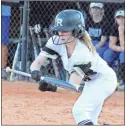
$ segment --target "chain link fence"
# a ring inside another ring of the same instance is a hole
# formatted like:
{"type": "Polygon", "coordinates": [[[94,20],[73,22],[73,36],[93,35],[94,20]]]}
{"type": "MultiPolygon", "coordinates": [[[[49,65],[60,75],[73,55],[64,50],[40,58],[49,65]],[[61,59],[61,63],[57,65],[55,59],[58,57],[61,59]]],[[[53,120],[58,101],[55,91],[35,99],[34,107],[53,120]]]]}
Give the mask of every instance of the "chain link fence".
{"type": "MultiPolygon", "coordinates": [[[[91,17],[90,12],[90,8],[89,8],[91,1],[78,1],[80,2],[72,1],[29,1],[27,5],[27,10],[26,8],[27,16],[27,33],[26,37],[27,41],[27,47],[23,50],[27,50],[27,55],[25,55],[26,59],[26,69],[25,71],[29,72],[29,67],[32,62],[35,58],[35,54],[37,55],[44,46],[48,39],[51,35],[50,29],[53,25],[53,21],[56,14],[61,11],[65,9],[75,9],[80,10],[83,14],[85,18],[86,24],[86,30],[89,32],[92,39],[94,41],[96,37],[93,37],[90,31],[89,31],[92,25],[93,24],[88,23],[88,22],[91,17]],[[39,23],[41,27],[41,31],[39,33],[35,33],[34,30],[34,26],[39,23]],[[34,50],[34,46],[36,46],[36,52],[32,50],[34,50]],[[37,43],[37,44],[34,43],[38,42],[37,43]]],[[[12,67],[14,63],[14,56],[16,56],[16,50],[20,50],[18,48],[18,44],[21,43],[22,38],[21,29],[23,17],[23,8],[24,2],[20,2],[17,6],[12,6],[11,9],[11,19],[9,41],[8,46],[7,44],[9,54],[8,57],[7,66],[8,66],[12,67]]],[[[124,3],[119,1],[116,2],[112,0],[112,1],[104,3],[104,17],[102,25],[106,25],[101,27],[101,28],[105,28],[107,30],[106,33],[108,36],[108,40],[106,41],[109,41],[109,37],[111,32],[111,27],[115,22],[114,17],[115,11],[121,8],[124,8],[124,3]]],[[[47,63],[48,61],[47,67],[42,66],[42,70],[44,70],[44,74],[50,76],[55,76],[61,79],[67,80],[65,75],[67,74],[65,70],[63,69],[62,64],[60,58],[55,61],[48,59],[47,63]],[[53,67],[56,63],[57,68],[53,67]],[[58,71],[62,71],[60,72],[58,74],[58,71]]],[[[119,63],[119,59],[117,55],[117,58],[113,58],[112,61],[110,61],[109,65],[115,70],[120,80],[123,79],[124,72],[123,67],[124,65],[119,63]]],[[[21,70],[20,64],[21,60],[21,53],[20,53],[17,60],[19,61],[15,68],[19,70],[21,70]]],[[[101,0],[97,2],[102,2],[101,0]]]]}

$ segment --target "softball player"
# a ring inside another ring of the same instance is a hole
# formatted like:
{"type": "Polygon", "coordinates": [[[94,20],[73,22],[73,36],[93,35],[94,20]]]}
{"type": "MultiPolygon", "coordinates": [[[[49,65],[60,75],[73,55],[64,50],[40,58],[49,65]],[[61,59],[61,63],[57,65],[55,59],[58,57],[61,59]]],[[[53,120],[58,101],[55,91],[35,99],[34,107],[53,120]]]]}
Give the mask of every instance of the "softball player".
{"type": "MultiPolygon", "coordinates": [[[[52,29],[53,34],[54,34],[48,41],[42,52],[39,55],[36,60],[32,63],[30,68],[31,68],[32,73],[31,74],[33,79],[39,80],[40,76],[40,69],[41,65],[43,65],[46,59],[46,57],[54,57],[61,56],[61,57],[64,67],[70,74],[69,82],[77,84],[80,84],[83,79],[84,79],[85,83],[84,89],[74,105],[72,112],[77,125],[96,125],[98,121],[98,117],[100,113],[105,99],[108,97],[115,91],[117,83],[117,80],[115,72],[111,69],[103,59],[98,55],[93,46],[90,39],[89,34],[85,31],[85,27],[84,18],[82,15],[82,13],[76,10],[71,9],[67,9],[60,12],[55,18],[55,23],[53,28],[52,29]]],[[[42,85],[48,85],[43,83],[42,85]]]]}

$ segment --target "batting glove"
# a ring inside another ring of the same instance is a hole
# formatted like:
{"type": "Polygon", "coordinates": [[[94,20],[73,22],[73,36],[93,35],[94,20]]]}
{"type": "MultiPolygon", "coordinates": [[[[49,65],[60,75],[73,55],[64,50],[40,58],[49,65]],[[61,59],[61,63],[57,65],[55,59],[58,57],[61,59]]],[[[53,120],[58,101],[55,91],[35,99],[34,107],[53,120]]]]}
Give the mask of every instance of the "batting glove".
{"type": "Polygon", "coordinates": [[[46,81],[40,80],[39,83],[39,90],[44,92],[45,91],[49,91],[56,92],[57,88],[57,86],[49,83],[44,82],[46,81]]]}
{"type": "Polygon", "coordinates": [[[31,75],[32,79],[37,80],[35,81],[40,81],[40,77],[43,76],[42,72],[37,70],[35,70],[31,72],[31,75]]]}

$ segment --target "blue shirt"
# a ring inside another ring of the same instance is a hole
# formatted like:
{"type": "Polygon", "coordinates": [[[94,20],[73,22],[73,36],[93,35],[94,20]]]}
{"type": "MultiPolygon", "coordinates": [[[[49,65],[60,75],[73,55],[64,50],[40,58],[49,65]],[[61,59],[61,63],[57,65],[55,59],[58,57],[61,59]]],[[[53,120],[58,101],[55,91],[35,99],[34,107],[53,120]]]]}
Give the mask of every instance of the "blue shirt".
{"type": "Polygon", "coordinates": [[[10,6],[2,5],[2,16],[11,16],[11,7],[10,6]]]}
{"type": "Polygon", "coordinates": [[[110,33],[109,29],[110,31],[110,26],[108,24],[110,23],[107,23],[106,17],[102,17],[104,18],[99,22],[97,23],[96,24],[90,16],[86,22],[86,28],[89,34],[92,39],[92,40],[96,40],[100,41],[102,35],[103,36],[109,36],[109,31],[110,33]]]}

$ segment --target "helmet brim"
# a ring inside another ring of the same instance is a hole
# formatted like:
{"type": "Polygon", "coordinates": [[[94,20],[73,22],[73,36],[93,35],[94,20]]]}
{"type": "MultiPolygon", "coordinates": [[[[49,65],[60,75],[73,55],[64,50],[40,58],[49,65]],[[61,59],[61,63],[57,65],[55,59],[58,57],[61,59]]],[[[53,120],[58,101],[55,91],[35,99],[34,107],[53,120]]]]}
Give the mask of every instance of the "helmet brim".
{"type": "Polygon", "coordinates": [[[59,26],[55,26],[57,27],[53,27],[51,30],[54,32],[57,31],[55,32],[62,31],[73,31],[74,28],[72,27],[59,26]]]}

